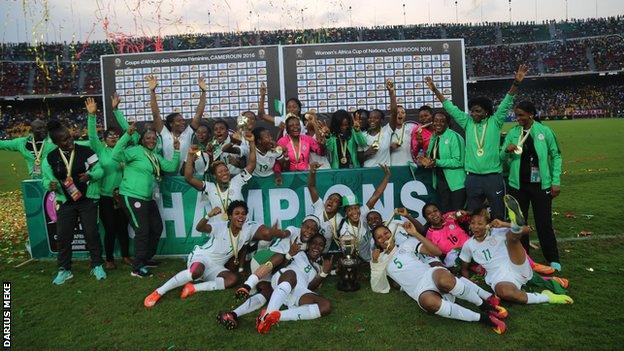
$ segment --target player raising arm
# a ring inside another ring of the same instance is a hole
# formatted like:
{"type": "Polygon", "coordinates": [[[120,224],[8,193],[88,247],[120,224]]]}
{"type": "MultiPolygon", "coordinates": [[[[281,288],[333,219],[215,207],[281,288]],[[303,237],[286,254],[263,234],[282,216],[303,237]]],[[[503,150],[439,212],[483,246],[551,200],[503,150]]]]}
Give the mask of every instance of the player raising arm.
{"type": "Polygon", "coordinates": [[[201,91],[198,105],[194,116],[189,126],[179,112],[174,112],[166,116],[165,121],[162,120],[156,94],[156,90],[158,82],[155,76],[150,75],[146,77],[150,91],[150,106],[153,119],[153,126],[157,133],[159,133],[162,139],[163,155],[168,160],[173,157],[173,145],[174,141],[179,141],[180,145],[180,154],[185,155],[191,144],[194,131],[200,126],[200,122],[203,115],[206,104],[206,91],[207,87],[203,77],[198,78],[198,86],[201,91]]]}
{"type": "MultiPolygon", "coordinates": [[[[242,188],[251,178],[251,173],[254,171],[256,163],[256,149],[253,134],[248,132],[244,135],[250,146],[250,150],[248,162],[245,169],[237,175],[232,177],[226,164],[220,161],[216,161],[211,164],[210,168],[211,174],[215,177],[215,182],[203,181],[196,179],[193,175],[193,165],[197,156],[197,146],[192,146],[189,150],[184,172],[185,180],[192,186],[199,191],[203,192],[208,198],[211,208],[221,208],[212,215],[221,214],[220,219],[224,222],[228,217],[225,212],[231,201],[238,200],[243,201],[242,188]]],[[[219,220],[211,220],[214,222],[219,220]]]]}
{"type": "Polygon", "coordinates": [[[525,251],[520,241],[522,237],[530,232],[521,213],[517,201],[511,195],[505,195],[505,203],[511,223],[507,223],[500,220],[493,220],[488,226],[488,219],[485,210],[472,215],[470,226],[473,237],[466,241],[459,256],[462,261],[462,276],[469,277],[469,264],[473,260],[482,266],[486,271],[485,281],[501,299],[522,304],[548,303],[557,304],[573,304],[573,299],[566,295],[558,295],[546,290],[539,293],[527,293],[521,290],[522,286],[532,279],[533,273],[525,251]]]}

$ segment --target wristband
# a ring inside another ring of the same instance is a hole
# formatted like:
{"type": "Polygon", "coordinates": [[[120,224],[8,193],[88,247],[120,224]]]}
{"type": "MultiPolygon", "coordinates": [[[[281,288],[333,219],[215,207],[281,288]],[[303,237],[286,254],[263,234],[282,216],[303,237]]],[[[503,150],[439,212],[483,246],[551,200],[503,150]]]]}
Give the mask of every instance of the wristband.
{"type": "Polygon", "coordinates": [[[286,253],[285,258],[288,260],[292,260],[292,256],[288,253],[286,253]]]}
{"type": "Polygon", "coordinates": [[[322,278],[326,278],[328,275],[329,274],[322,271],[319,273],[319,276],[322,278]]]}

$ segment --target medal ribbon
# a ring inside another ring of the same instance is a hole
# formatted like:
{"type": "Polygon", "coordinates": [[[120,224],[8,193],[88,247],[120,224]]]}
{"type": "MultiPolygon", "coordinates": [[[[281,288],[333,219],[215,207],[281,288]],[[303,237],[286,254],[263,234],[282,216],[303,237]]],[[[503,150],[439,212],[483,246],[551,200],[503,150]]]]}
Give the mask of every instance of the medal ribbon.
{"type": "Polygon", "coordinates": [[[234,238],[234,236],[230,228],[230,226],[228,226],[228,232],[231,244],[233,251],[234,260],[237,264],[238,262],[238,246],[239,242],[238,241],[238,237],[234,238]]]}
{"type": "Polygon", "coordinates": [[[218,184],[214,184],[216,185],[217,194],[221,202],[224,213],[227,211],[227,208],[229,204],[229,192],[230,188],[228,187],[227,191],[225,191],[225,197],[222,197],[222,193],[218,184]]]}
{"type": "Polygon", "coordinates": [[[45,138],[43,141],[41,147],[39,151],[37,150],[36,143],[33,136],[31,140],[32,148],[33,146],[33,151],[35,158],[35,162],[36,164],[40,164],[41,161],[40,160],[42,153],[45,147],[45,138]]]}
{"type": "Polygon", "coordinates": [[[299,162],[299,161],[301,154],[301,140],[299,140],[299,149],[295,148],[293,140],[289,136],[291,146],[292,146],[295,157],[296,163],[297,165],[299,162]]]}
{"type": "Polygon", "coordinates": [[[153,155],[152,153],[145,150],[144,151],[144,152],[146,156],[152,165],[156,178],[159,179],[161,176],[161,171],[159,163],[157,156],[153,155]]]}
{"type": "Polygon", "coordinates": [[[529,128],[529,129],[525,131],[524,129],[522,130],[520,136],[519,134],[517,146],[519,146],[521,147],[527,139],[530,134],[531,128],[529,128]]]}
{"type": "Polygon", "coordinates": [[[477,127],[477,126],[478,125],[474,124],[474,131],[475,141],[477,145],[477,149],[479,150],[483,150],[484,145],[484,141],[487,128],[487,121],[486,121],[483,127],[483,128],[480,139],[478,136],[477,127]]]}

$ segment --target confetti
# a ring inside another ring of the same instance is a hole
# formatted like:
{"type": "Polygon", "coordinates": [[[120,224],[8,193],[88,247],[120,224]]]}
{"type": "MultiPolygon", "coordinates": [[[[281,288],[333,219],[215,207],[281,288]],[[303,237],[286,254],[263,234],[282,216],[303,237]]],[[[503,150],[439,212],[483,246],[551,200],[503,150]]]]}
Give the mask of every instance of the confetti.
{"type": "Polygon", "coordinates": [[[28,233],[26,224],[21,191],[12,191],[10,192],[0,193],[0,208],[4,209],[0,213],[0,262],[12,263],[18,261],[22,261],[28,258],[28,254],[24,248],[28,240],[28,233]]]}

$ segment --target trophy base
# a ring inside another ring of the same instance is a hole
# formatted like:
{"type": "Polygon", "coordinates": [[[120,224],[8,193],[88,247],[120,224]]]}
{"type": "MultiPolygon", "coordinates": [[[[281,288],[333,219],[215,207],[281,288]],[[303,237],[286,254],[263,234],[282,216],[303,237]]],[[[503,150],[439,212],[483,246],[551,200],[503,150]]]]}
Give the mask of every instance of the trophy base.
{"type": "Polygon", "coordinates": [[[338,273],[337,289],[341,291],[347,292],[351,292],[356,291],[360,289],[360,284],[357,279],[358,275],[358,260],[351,258],[343,258],[340,262],[338,273]]]}

